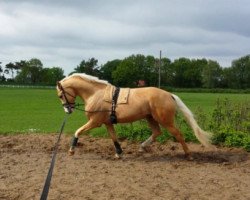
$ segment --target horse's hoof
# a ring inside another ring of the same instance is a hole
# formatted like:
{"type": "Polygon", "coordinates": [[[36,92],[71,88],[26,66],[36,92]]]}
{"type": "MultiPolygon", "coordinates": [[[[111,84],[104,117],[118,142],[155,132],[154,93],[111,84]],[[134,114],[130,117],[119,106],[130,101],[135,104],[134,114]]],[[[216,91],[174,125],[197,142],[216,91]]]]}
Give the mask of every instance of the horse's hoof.
{"type": "Polygon", "coordinates": [[[138,149],[139,153],[143,153],[147,151],[146,150],[144,147],[140,146],[139,151],[138,149]]]}
{"type": "Polygon", "coordinates": [[[120,154],[116,153],[115,156],[116,159],[121,159],[123,156],[123,154],[120,154]]]}
{"type": "Polygon", "coordinates": [[[74,150],[70,149],[68,152],[70,156],[73,156],[75,152],[74,150]]]}
{"type": "Polygon", "coordinates": [[[139,151],[139,153],[150,153],[152,151],[150,147],[151,146],[144,146],[146,147],[140,146],[139,151]]]}
{"type": "Polygon", "coordinates": [[[189,161],[193,161],[195,159],[190,155],[186,155],[187,160],[189,161]]]}

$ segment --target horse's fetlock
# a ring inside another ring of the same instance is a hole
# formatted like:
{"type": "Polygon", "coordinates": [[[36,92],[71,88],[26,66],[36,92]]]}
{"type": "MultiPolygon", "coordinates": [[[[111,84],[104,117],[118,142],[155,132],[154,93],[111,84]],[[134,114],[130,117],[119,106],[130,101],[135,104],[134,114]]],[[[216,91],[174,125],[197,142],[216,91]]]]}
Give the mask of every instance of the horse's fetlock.
{"type": "Polygon", "coordinates": [[[139,149],[139,152],[142,153],[146,152],[145,148],[141,145],[139,149]]]}
{"type": "Polygon", "coordinates": [[[121,146],[120,145],[116,140],[114,143],[116,151],[116,152],[118,155],[122,154],[122,151],[123,153],[121,146]]]}
{"type": "Polygon", "coordinates": [[[122,152],[121,154],[116,153],[115,156],[116,159],[121,159],[123,156],[122,152]]]}
{"type": "Polygon", "coordinates": [[[74,136],[72,139],[71,146],[71,148],[73,148],[77,146],[78,139],[79,138],[74,136]]]}

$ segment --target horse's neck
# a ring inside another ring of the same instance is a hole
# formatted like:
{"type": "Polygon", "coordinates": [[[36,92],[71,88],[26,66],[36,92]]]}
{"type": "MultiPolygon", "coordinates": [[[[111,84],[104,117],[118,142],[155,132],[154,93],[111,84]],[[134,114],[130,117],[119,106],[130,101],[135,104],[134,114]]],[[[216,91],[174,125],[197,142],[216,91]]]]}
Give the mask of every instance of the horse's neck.
{"type": "Polygon", "coordinates": [[[106,84],[102,84],[97,82],[93,82],[85,80],[78,80],[80,81],[75,81],[75,89],[77,93],[77,95],[81,97],[87,104],[88,100],[88,99],[92,98],[98,91],[102,90],[104,91],[107,85],[106,84]]]}

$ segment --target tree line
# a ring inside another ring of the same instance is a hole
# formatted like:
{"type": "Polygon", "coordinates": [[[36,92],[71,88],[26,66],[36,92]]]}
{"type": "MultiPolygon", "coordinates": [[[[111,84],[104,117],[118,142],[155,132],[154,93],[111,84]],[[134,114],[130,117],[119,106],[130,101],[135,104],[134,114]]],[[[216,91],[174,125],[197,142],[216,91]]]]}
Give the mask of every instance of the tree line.
{"type": "MultiPolygon", "coordinates": [[[[247,55],[233,61],[230,67],[225,68],[221,67],[217,61],[204,59],[198,59],[180,58],[173,61],[167,58],[158,59],[153,56],[138,55],[132,55],[121,60],[117,59],[109,61],[102,65],[98,65],[98,60],[94,58],[83,60],[74,68],[70,74],[75,73],[84,73],[104,79],[115,85],[122,87],[134,87],[138,86],[139,81],[145,82],[146,86],[158,86],[159,82],[159,71],[160,73],[161,86],[181,88],[221,88],[244,89],[250,88],[250,55],[247,55]]],[[[55,85],[56,81],[61,80],[64,76],[64,72],[62,68],[58,67],[43,67],[42,62],[38,59],[34,58],[28,61],[23,60],[13,63],[12,62],[5,65],[5,70],[0,64],[0,82],[4,83],[9,82],[21,84],[32,84],[55,85]],[[12,78],[6,79],[4,74],[8,74],[12,78]]]]}
{"type": "Polygon", "coordinates": [[[42,62],[38,59],[37,58],[33,58],[28,61],[23,60],[16,62],[13,63],[11,62],[5,65],[5,70],[1,65],[1,61],[0,64],[0,83],[16,84],[39,85],[55,85],[55,83],[65,77],[63,69],[59,67],[43,67],[43,66],[42,62]],[[11,78],[7,78],[6,79],[5,74],[9,76],[11,78]]]}

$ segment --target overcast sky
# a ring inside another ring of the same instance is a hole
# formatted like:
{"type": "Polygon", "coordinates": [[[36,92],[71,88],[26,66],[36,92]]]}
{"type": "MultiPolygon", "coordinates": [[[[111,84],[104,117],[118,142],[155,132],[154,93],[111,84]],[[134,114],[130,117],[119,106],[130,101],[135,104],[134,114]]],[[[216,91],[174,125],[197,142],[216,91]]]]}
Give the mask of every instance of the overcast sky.
{"type": "Polygon", "coordinates": [[[180,57],[213,59],[219,62],[221,66],[226,67],[231,65],[231,61],[245,55],[250,54],[250,0],[244,0],[129,0],[25,0],[0,0],[0,62],[6,63],[37,58],[41,60],[45,67],[59,66],[63,68],[66,74],[72,71],[83,59],[87,60],[92,57],[98,59],[98,65],[103,64],[107,61],[115,59],[122,59],[133,54],[139,54],[159,56],[159,51],[162,50],[162,56],[173,60],[180,57]]]}

